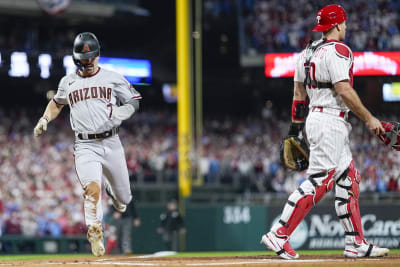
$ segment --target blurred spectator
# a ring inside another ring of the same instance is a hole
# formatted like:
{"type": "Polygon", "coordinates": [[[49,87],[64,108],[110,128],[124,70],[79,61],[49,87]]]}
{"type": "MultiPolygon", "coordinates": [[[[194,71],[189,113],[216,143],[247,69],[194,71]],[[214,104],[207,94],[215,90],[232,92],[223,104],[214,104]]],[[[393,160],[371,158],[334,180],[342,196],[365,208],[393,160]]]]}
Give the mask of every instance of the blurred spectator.
{"type": "MultiPolygon", "coordinates": [[[[259,54],[263,54],[269,52],[289,52],[300,51],[304,48],[308,41],[312,28],[315,24],[316,10],[327,4],[325,2],[316,0],[289,0],[285,1],[273,0],[240,0],[242,21],[243,37],[241,41],[242,45],[242,53],[250,55],[259,54]]],[[[348,18],[348,25],[346,37],[350,41],[349,45],[355,51],[359,51],[398,50],[400,37],[399,33],[400,21],[398,16],[400,6],[399,1],[393,0],[383,0],[379,1],[369,0],[361,0],[347,1],[341,0],[334,2],[343,6],[347,12],[348,18]]],[[[320,35],[317,33],[312,33],[312,39],[319,39],[320,35]]]]}
{"type": "Polygon", "coordinates": [[[16,212],[12,212],[7,220],[6,219],[5,225],[5,229],[4,233],[7,235],[18,235],[22,233],[21,229],[20,222],[19,214],[16,212]]]}

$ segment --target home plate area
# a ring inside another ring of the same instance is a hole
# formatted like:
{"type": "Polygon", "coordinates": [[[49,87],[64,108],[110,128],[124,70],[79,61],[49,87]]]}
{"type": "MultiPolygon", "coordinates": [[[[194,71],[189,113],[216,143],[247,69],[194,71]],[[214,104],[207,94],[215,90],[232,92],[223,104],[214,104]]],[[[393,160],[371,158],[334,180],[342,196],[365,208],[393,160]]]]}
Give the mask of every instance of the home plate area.
{"type": "Polygon", "coordinates": [[[259,266],[320,266],[400,266],[400,255],[390,255],[384,258],[374,258],[346,259],[339,255],[303,255],[299,260],[282,260],[275,256],[264,255],[258,256],[217,257],[154,257],[132,256],[118,256],[99,258],[88,258],[86,259],[82,258],[75,260],[54,260],[48,261],[42,260],[34,261],[6,262],[0,263],[0,267],[5,266],[70,266],[86,267],[97,266],[165,266],[169,267],[194,266],[247,266],[245,267],[259,266]]]}

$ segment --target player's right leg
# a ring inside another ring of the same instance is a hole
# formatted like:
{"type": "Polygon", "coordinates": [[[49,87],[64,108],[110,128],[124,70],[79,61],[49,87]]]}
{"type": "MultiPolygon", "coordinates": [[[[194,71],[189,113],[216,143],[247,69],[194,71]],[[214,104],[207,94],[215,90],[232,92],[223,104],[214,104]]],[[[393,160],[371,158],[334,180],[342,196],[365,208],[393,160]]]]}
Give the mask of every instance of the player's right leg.
{"type": "Polygon", "coordinates": [[[289,240],[292,233],[308,213],[314,205],[318,203],[326,193],[332,189],[334,182],[333,178],[334,170],[330,170],[332,171],[319,173],[310,176],[309,179],[303,182],[298,189],[291,194],[283,210],[280,220],[272,226],[271,231],[262,236],[261,243],[277,253],[281,257],[285,259],[297,259],[299,256],[290,245],[289,240]]]}
{"type": "Polygon", "coordinates": [[[103,213],[101,202],[101,182],[102,168],[100,162],[99,154],[95,152],[96,146],[87,143],[81,144],[77,143],[75,146],[75,154],[74,152],[76,170],[79,180],[84,190],[84,210],[85,222],[88,228],[87,237],[92,249],[92,253],[96,256],[100,256],[104,255],[105,251],[103,243],[103,235],[101,223],[102,223],[103,213]]]}
{"type": "Polygon", "coordinates": [[[352,161],[349,166],[337,180],[335,206],[337,214],[345,231],[345,245],[344,256],[349,258],[366,257],[380,257],[388,255],[389,249],[385,248],[381,248],[368,242],[364,239],[359,206],[358,202],[359,194],[359,184],[361,180],[361,177],[359,173],[355,168],[352,161]]]}

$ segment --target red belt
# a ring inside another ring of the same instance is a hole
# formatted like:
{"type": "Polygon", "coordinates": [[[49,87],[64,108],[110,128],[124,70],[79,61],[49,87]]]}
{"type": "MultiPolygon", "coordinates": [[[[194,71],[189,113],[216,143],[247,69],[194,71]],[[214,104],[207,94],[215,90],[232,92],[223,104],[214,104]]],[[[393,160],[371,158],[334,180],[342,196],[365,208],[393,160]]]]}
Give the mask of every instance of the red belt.
{"type": "Polygon", "coordinates": [[[330,114],[334,115],[338,115],[340,117],[345,118],[346,114],[346,112],[342,111],[338,112],[332,110],[334,109],[326,109],[325,112],[323,107],[313,107],[312,110],[314,112],[321,112],[330,114]]]}

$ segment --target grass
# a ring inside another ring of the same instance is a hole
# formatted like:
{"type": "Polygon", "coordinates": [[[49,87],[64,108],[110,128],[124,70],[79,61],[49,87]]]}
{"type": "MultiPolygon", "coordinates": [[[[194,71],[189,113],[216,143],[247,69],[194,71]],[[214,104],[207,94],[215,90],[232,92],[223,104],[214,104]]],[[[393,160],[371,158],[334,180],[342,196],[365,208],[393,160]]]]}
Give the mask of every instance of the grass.
{"type": "Polygon", "coordinates": [[[38,254],[30,255],[32,254],[27,254],[25,255],[0,255],[0,261],[23,261],[36,260],[40,260],[47,259],[45,260],[56,259],[66,259],[75,258],[73,259],[80,258],[85,258],[93,256],[90,254],[38,254]]]}
{"type": "MultiPolygon", "coordinates": [[[[22,261],[37,260],[66,259],[72,259],[86,258],[95,257],[90,254],[36,254],[34,255],[28,254],[24,255],[0,255],[0,261],[22,261]]],[[[268,255],[275,255],[274,252],[268,251],[223,251],[217,252],[181,252],[169,257],[203,257],[234,256],[245,256],[268,255]]],[[[298,251],[300,255],[318,255],[337,254],[341,254],[344,252],[341,250],[301,250],[303,251],[298,251]]],[[[400,249],[391,249],[390,254],[400,254],[400,249]]]]}

